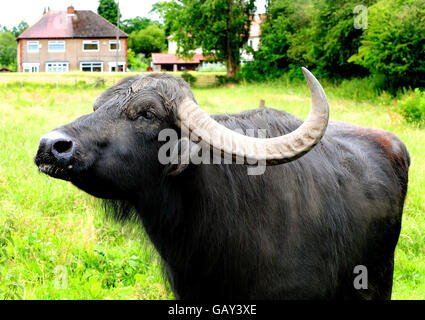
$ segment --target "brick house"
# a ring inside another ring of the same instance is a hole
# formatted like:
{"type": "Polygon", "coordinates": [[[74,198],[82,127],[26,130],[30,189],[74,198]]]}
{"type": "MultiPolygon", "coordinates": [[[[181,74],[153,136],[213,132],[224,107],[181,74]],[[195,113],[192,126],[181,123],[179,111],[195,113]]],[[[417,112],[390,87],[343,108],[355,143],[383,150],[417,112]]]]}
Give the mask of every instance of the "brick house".
{"type": "Polygon", "coordinates": [[[71,6],[65,11],[49,11],[35,24],[24,31],[18,38],[18,72],[43,72],[94,71],[115,71],[117,64],[120,71],[127,71],[127,45],[128,35],[118,29],[119,43],[117,47],[117,28],[107,20],[92,11],[84,10],[76,10],[71,6]]]}

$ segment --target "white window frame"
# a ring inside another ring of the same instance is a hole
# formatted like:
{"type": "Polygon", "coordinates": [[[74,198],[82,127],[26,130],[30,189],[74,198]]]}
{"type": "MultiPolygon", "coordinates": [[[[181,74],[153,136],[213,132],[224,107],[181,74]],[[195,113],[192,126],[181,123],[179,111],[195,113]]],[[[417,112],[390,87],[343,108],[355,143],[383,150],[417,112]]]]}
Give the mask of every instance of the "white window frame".
{"type": "Polygon", "coordinates": [[[69,62],[46,62],[45,65],[45,72],[48,73],[58,73],[69,72],[69,62]],[[53,68],[51,69],[49,71],[49,68],[53,68]],[[56,68],[56,70],[52,69],[55,68],[56,68]],[[60,70],[59,68],[60,65],[60,70]]]}
{"type": "MultiPolygon", "coordinates": [[[[117,40],[109,40],[109,51],[112,52],[117,52],[117,50],[115,49],[111,49],[111,44],[116,44],[117,42],[117,40]]],[[[121,41],[118,41],[118,52],[122,51],[121,50],[121,41]]]]}
{"type": "Polygon", "coordinates": [[[40,63],[23,63],[22,66],[22,70],[23,72],[32,73],[36,73],[40,72],[40,63]],[[26,71],[27,70],[29,71],[26,71]]]}
{"type": "Polygon", "coordinates": [[[27,41],[27,52],[30,53],[38,53],[39,51],[39,41],[27,41]],[[37,48],[36,50],[30,50],[30,46],[32,45],[35,46],[36,44],[37,48]]]}
{"type": "Polygon", "coordinates": [[[80,71],[83,71],[83,65],[88,65],[88,64],[92,65],[89,67],[91,68],[90,72],[94,72],[93,69],[93,65],[96,64],[100,64],[101,70],[100,72],[103,72],[104,68],[104,64],[103,62],[95,61],[83,61],[81,62],[80,63],[80,71]]]}
{"type": "Polygon", "coordinates": [[[66,44],[65,40],[49,40],[48,43],[48,52],[65,52],[66,48],[66,44]],[[63,49],[58,50],[56,49],[52,50],[51,48],[51,44],[52,45],[62,44],[63,42],[63,49]]]}
{"type": "MultiPolygon", "coordinates": [[[[116,65],[117,63],[115,62],[110,62],[108,63],[109,67],[109,72],[116,72],[111,70],[113,69],[111,68],[116,67],[116,65]]],[[[126,62],[124,61],[118,61],[118,65],[119,66],[123,65],[123,72],[126,72],[125,68],[126,64],[126,62]]]]}
{"type": "Polygon", "coordinates": [[[100,50],[100,44],[99,40],[83,40],[83,44],[82,48],[83,52],[99,52],[100,50]],[[84,45],[87,44],[97,44],[97,50],[89,49],[88,50],[84,49],[84,45]]]}

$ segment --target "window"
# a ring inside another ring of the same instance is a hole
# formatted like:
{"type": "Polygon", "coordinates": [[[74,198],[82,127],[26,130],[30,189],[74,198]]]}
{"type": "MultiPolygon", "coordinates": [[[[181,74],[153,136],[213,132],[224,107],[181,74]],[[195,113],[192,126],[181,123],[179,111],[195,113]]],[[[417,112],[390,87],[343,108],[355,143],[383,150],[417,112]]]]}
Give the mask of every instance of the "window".
{"type": "Polygon", "coordinates": [[[48,41],[48,51],[51,52],[64,52],[65,50],[65,41],[48,41]]]}
{"type": "Polygon", "coordinates": [[[97,52],[99,51],[99,40],[84,40],[83,43],[83,50],[84,52],[88,52],[92,51],[97,52]]]}
{"type": "Polygon", "coordinates": [[[27,52],[31,53],[35,52],[39,52],[39,41],[28,41],[27,44],[27,52]]]}
{"type": "Polygon", "coordinates": [[[68,72],[69,70],[69,63],[67,62],[49,62],[47,63],[46,64],[46,72],[68,72]]]}
{"type": "Polygon", "coordinates": [[[39,68],[40,64],[38,63],[23,63],[23,72],[32,73],[34,73],[39,72],[39,68]]]}
{"type": "MultiPolygon", "coordinates": [[[[117,51],[117,41],[115,40],[110,40],[109,43],[109,51],[117,51]]],[[[121,44],[119,41],[119,46],[118,51],[121,51],[121,44]]]]}
{"type": "MultiPolygon", "coordinates": [[[[112,72],[116,72],[116,62],[109,62],[109,71],[112,72]]],[[[124,72],[125,66],[125,62],[118,62],[118,69],[119,67],[118,71],[120,72],[124,72]]]]}
{"type": "Polygon", "coordinates": [[[103,70],[103,62],[81,62],[80,65],[80,71],[89,72],[102,72],[103,70]]]}

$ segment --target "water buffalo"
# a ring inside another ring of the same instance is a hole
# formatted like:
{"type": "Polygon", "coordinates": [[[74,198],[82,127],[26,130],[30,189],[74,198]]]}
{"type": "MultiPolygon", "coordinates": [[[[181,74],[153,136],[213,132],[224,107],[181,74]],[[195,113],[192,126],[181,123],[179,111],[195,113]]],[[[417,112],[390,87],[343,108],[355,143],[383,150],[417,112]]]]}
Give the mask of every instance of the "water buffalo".
{"type": "Polygon", "coordinates": [[[307,70],[303,69],[312,97],[312,109],[305,123],[285,111],[266,108],[246,111],[239,114],[209,116],[199,108],[188,84],[180,78],[164,74],[154,74],[129,77],[103,92],[94,103],[94,112],[56,129],[41,138],[35,162],[40,171],[58,179],[67,180],[86,192],[113,204],[118,219],[125,219],[133,213],[137,216],[160,255],[169,281],[177,299],[387,299],[391,297],[395,247],[399,236],[404,201],[408,183],[409,154],[403,143],[393,133],[329,120],[328,100],[318,80],[307,70]],[[178,161],[163,163],[158,156],[163,146],[171,141],[158,138],[165,129],[178,132],[178,158],[185,154],[199,154],[201,144],[211,150],[211,158],[219,156],[221,162],[213,164],[178,161]],[[246,168],[252,168],[255,161],[266,164],[263,174],[249,174],[246,168]],[[241,134],[250,129],[264,129],[266,137],[255,137],[241,134]]]}

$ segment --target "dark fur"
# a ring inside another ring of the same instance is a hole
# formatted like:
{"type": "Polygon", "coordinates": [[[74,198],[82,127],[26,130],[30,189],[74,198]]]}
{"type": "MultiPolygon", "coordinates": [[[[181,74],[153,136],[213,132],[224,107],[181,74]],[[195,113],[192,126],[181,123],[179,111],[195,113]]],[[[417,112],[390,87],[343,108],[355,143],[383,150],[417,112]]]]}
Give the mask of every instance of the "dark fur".
{"type": "MultiPolygon", "coordinates": [[[[175,113],[177,105],[187,96],[194,97],[186,83],[173,77],[154,75],[126,79],[100,96],[95,103],[95,112],[59,129],[75,139],[78,148],[73,163],[74,169],[67,173],[74,184],[92,195],[110,200],[122,220],[133,207],[140,218],[149,236],[162,258],[176,298],[186,299],[387,299],[391,297],[394,251],[399,236],[404,199],[406,193],[409,155],[402,142],[391,133],[345,124],[331,122],[323,139],[312,151],[295,161],[282,165],[267,167],[265,174],[257,176],[248,176],[246,165],[190,165],[177,176],[167,175],[168,168],[158,163],[157,154],[160,144],[155,137],[162,128],[175,128],[175,113]],[[357,264],[368,267],[369,289],[357,291],[352,284],[356,275],[352,272],[357,264]],[[153,107],[157,113],[154,120],[134,119],[133,113],[153,107]],[[380,138],[386,138],[390,143],[382,144],[380,138]]],[[[263,108],[234,115],[214,116],[217,121],[232,129],[267,129],[269,136],[278,136],[295,130],[302,122],[284,111],[263,108]]],[[[35,159],[38,165],[49,157],[40,151],[35,159]]]]}

